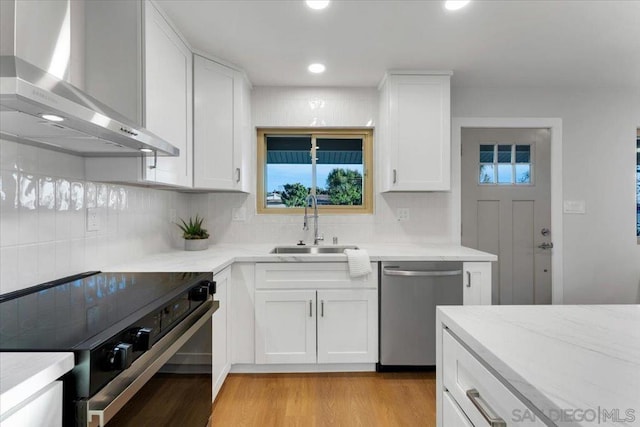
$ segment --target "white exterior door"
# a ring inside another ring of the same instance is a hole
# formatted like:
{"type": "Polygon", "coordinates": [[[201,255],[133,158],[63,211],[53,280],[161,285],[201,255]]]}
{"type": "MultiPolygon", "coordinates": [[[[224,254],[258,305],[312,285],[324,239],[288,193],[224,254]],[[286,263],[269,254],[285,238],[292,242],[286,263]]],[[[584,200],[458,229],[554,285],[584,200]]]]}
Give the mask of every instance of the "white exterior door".
{"type": "Polygon", "coordinates": [[[462,133],[462,245],[499,255],[493,266],[492,283],[492,304],[551,304],[551,250],[550,209],[550,129],[463,128],[462,133]]]}
{"type": "Polygon", "coordinates": [[[318,291],[318,363],[377,363],[378,344],[377,329],[377,290],[326,290],[318,291]]]}
{"type": "Polygon", "coordinates": [[[281,291],[255,291],[255,356],[257,364],[316,363],[316,290],[285,290],[281,291]]]}

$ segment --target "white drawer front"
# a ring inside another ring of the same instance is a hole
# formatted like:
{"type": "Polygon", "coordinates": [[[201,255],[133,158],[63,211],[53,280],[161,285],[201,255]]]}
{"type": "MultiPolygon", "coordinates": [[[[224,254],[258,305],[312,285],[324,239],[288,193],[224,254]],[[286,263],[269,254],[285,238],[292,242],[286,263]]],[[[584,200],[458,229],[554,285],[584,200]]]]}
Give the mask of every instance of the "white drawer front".
{"type": "Polygon", "coordinates": [[[256,289],[313,289],[368,288],[377,289],[378,274],[377,263],[371,263],[372,273],[364,277],[350,278],[347,262],[310,262],[304,263],[293,262],[291,263],[256,263],[256,289]]]}
{"type": "MultiPolygon", "coordinates": [[[[450,334],[446,329],[443,333],[443,384],[474,426],[485,426],[490,424],[466,393],[470,390],[477,390],[475,399],[485,409],[492,418],[500,418],[509,426],[546,426],[543,422],[521,401],[450,334]]],[[[450,427],[445,421],[445,427],[450,427]]]]}
{"type": "Polygon", "coordinates": [[[452,397],[451,397],[450,393],[445,391],[443,394],[443,425],[446,427],[474,427],[471,423],[452,397]]]}

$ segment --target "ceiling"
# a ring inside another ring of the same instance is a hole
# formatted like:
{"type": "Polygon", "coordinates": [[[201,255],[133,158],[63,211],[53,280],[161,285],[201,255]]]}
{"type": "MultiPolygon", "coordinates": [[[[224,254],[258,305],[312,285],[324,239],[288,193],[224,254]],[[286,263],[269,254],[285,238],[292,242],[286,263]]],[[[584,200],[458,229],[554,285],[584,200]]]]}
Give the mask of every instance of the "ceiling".
{"type": "Polygon", "coordinates": [[[532,87],[640,87],[640,0],[581,1],[577,0],[491,1],[474,0],[464,9],[454,12],[445,10],[442,1],[333,0],[327,9],[320,11],[308,9],[302,0],[269,1],[265,0],[244,1],[158,0],[161,6],[194,48],[225,60],[245,70],[253,84],[259,86],[376,86],[387,69],[403,69],[454,70],[453,86],[532,87]],[[312,62],[326,63],[327,71],[321,75],[311,75],[305,68],[312,62]]]}

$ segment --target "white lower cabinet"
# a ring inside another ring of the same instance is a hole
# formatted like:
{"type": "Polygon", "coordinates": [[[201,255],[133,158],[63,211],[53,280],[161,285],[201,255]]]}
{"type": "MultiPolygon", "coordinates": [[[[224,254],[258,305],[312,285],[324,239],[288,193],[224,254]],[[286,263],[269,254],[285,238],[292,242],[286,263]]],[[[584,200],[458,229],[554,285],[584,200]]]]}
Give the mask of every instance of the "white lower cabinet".
{"type": "Polygon", "coordinates": [[[212,340],[213,349],[212,354],[212,369],[213,381],[212,399],[215,399],[222,386],[231,367],[231,339],[230,316],[229,308],[230,304],[230,286],[231,268],[229,267],[214,275],[214,280],[216,283],[216,293],[214,298],[221,304],[213,315],[212,340]]]}
{"type": "Polygon", "coordinates": [[[256,265],[255,318],[255,364],[372,364],[378,361],[378,311],[377,264],[372,264],[373,273],[366,278],[350,279],[346,263],[267,263],[256,265]]]}
{"type": "Polygon", "coordinates": [[[515,425],[520,427],[539,426],[545,426],[541,419],[531,416],[534,412],[504,385],[501,380],[485,367],[482,362],[445,328],[441,331],[442,341],[442,385],[438,392],[438,399],[441,403],[438,419],[439,427],[482,425],[508,426],[515,425]],[[522,414],[529,414],[529,417],[523,417],[522,414]]]}
{"type": "Polygon", "coordinates": [[[63,386],[61,381],[55,381],[44,388],[36,394],[32,396],[17,409],[9,415],[0,419],[0,425],[3,427],[45,426],[52,427],[62,427],[63,386]]]}
{"type": "Polygon", "coordinates": [[[256,291],[256,363],[261,364],[353,363],[376,363],[377,357],[377,290],[290,290],[256,291]]]}
{"type": "Polygon", "coordinates": [[[463,265],[463,305],[491,305],[492,300],[492,296],[491,262],[465,262],[463,265]]]}

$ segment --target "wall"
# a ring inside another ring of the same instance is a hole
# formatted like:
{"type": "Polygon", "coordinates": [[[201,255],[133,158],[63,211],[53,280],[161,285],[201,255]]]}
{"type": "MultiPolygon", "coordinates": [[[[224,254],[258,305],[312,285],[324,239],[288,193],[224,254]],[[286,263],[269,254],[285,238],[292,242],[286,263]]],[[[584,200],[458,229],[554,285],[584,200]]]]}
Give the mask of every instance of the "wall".
{"type": "Polygon", "coordinates": [[[178,216],[187,216],[189,196],[175,192],[90,182],[85,180],[84,158],[1,140],[0,148],[0,294],[84,271],[97,270],[139,256],[168,249],[179,244],[179,231],[169,223],[169,208],[176,208],[178,216]],[[101,221],[101,230],[86,232],[86,207],[97,207],[101,221]]]}
{"type": "Polygon", "coordinates": [[[525,88],[464,88],[453,89],[452,103],[453,117],[556,117],[562,119],[563,135],[563,200],[584,200],[586,204],[586,215],[563,215],[564,238],[564,303],[640,303],[640,248],[635,237],[635,132],[640,123],[640,90],[627,88],[617,89],[591,88],[587,89],[525,88]]]}
{"type": "MultiPolygon", "coordinates": [[[[334,235],[342,243],[389,242],[450,242],[450,211],[451,197],[450,193],[423,193],[395,194],[375,194],[374,215],[321,215],[319,228],[329,243],[334,235]],[[397,222],[396,208],[410,208],[410,220],[403,222],[397,222]]],[[[252,122],[254,127],[375,127],[378,113],[378,91],[374,88],[307,88],[285,87],[257,87],[252,91],[252,122]]],[[[249,195],[237,194],[211,194],[193,202],[197,212],[207,215],[207,221],[215,242],[255,242],[293,244],[302,239],[308,242],[312,241],[312,230],[303,232],[301,215],[256,215],[255,191],[249,195]],[[246,212],[246,221],[232,221],[232,208],[243,208],[246,212]]],[[[256,149],[255,135],[252,146],[256,149]]],[[[374,151],[376,142],[374,131],[374,151]]],[[[255,151],[251,158],[255,160],[255,151]]],[[[254,181],[251,188],[255,188],[254,181]]]]}

